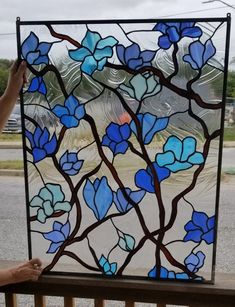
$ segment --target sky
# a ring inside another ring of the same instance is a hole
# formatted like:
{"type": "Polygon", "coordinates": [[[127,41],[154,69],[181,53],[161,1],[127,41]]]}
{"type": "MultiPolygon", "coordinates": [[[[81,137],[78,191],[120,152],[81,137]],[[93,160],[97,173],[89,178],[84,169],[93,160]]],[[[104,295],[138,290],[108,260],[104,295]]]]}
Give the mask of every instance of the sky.
{"type": "Polygon", "coordinates": [[[217,0],[210,3],[202,4],[202,0],[98,0],[41,0],[37,1],[27,0],[0,0],[0,58],[5,58],[12,59],[16,58],[16,44],[15,25],[16,17],[19,16],[22,21],[59,20],[119,19],[171,18],[216,17],[225,17],[227,13],[231,13],[232,20],[230,52],[230,58],[235,57],[235,0],[223,0],[229,5],[234,6],[233,9],[217,0]]]}

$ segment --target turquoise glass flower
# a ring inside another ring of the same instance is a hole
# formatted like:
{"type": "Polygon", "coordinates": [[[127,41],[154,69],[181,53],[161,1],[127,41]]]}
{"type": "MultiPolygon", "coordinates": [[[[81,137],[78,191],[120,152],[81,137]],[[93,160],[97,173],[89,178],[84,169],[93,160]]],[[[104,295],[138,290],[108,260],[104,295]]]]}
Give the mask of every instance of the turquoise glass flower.
{"type": "Polygon", "coordinates": [[[104,273],[104,274],[109,275],[114,275],[116,272],[117,268],[117,264],[116,262],[112,263],[110,263],[106,257],[103,256],[105,255],[101,255],[100,260],[99,258],[99,263],[104,273]]]}
{"type": "Polygon", "coordinates": [[[110,36],[106,37],[107,38],[102,39],[99,33],[87,30],[86,34],[84,38],[81,43],[82,47],[75,50],[69,50],[69,56],[74,60],[82,63],[81,67],[81,71],[89,75],[93,74],[95,70],[99,70],[99,71],[103,70],[104,66],[106,63],[107,59],[113,57],[113,52],[112,47],[114,47],[118,42],[114,37],[110,36]]]}
{"type": "Polygon", "coordinates": [[[172,172],[176,172],[188,169],[195,165],[199,165],[205,162],[202,153],[196,151],[196,142],[195,138],[191,137],[186,137],[181,141],[178,137],[174,136],[170,136],[165,144],[163,148],[164,153],[158,153],[156,156],[156,163],[161,167],[167,168],[172,172]]]}
{"type": "Polygon", "coordinates": [[[42,223],[45,223],[46,219],[52,215],[54,213],[60,211],[68,212],[71,210],[71,206],[69,202],[65,200],[65,196],[62,190],[60,185],[48,183],[41,189],[40,190],[38,195],[34,196],[30,203],[30,206],[33,207],[39,208],[37,212],[37,220],[42,223]]]}
{"type": "Polygon", "coordinates": [[[119,88],[129,94],[129,96],[137,100],[137,101],[141,101],[146,98],[149,97],[156,95],[157,93],[161,91],[161,85],[156,81],[155,76],[147,72],[143,74],[138,74],[131,78],[129,82],[130,86],[127,86],[123,84],[120,85],[119,88]]]}

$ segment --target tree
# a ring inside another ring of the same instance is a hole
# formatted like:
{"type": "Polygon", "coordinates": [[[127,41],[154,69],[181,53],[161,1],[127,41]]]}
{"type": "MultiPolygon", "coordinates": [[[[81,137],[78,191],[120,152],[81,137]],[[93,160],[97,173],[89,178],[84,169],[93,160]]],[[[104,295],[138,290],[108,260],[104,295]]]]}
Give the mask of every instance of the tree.
{"type": "Polygon", "coordinates": [[[8,74],[9,69],[12,64],[13,61],[11,60],[4,59],[0,59],[0,97],[3,94],[6,87],[7,86],[8,74]]]}

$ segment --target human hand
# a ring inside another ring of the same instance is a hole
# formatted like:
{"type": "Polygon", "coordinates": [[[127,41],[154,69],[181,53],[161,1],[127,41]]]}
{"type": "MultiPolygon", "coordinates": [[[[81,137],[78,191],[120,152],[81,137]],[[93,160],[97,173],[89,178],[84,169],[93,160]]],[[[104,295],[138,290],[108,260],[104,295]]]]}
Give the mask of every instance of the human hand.
{"type": "Polygon", "coordinates": [[[6,96],[8,100],[12,101],[16,101],[20,91],[23,85],[27,82],[26,75],[26,71],[27,65],[25,61],[20,61],[22,62],[18,65],[19,62],[16,60],[11,67],[9,72],[8,83],[4,96],[6,96]]]}
{"type": "Polygon", "coordinates": [[[42,272],[42,267],[41,269],[42,264],[40,260],[38,258],[34,258],[22,264],[12,268],[10,270],[12,278],[12,282],[10,283],[17,283],[26,281],[30,280],[34,281],[38,280],[38,279],[42,272]]]}

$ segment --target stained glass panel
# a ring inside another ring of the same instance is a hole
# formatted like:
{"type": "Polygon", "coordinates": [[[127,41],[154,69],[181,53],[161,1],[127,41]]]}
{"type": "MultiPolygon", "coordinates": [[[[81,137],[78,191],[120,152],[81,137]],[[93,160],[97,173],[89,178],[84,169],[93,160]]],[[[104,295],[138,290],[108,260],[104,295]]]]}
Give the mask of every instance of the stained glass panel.
{"type": "Polygon", "coordinates": [[[45,272],[54,272],[124,277],[197,281],[212,281],[214,275],[216,230],[217,222],[223,128],[225,85],[228,55],[229,17],[216,19],[164,20],[44,22],[17,22],[19,57],[27,61],[29,74],[27,87],[22,92],[22,106],[29,245],[29,256],[42,258],[46,266],[45,272]],[[221,96],[215,95],[214,80],[221,80],[221,96]]]}

